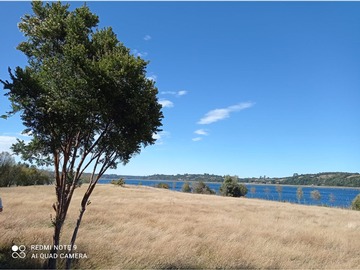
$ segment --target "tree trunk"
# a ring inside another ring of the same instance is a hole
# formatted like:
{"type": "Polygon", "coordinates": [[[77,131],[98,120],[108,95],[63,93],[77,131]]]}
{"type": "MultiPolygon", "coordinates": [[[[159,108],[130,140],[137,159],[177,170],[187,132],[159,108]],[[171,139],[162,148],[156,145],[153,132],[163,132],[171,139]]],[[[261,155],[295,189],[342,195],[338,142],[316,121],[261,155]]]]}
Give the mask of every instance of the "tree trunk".
{"type": "Polygon", "coordinates": [[[53,238],[53,245],[51,250],[50,251],[50,257],[48,261],[47,266],[45,264],[45,268],[48,269],[56,269],[57,259],[56,257],[57,253],[57,249],[55,249],[55,246],[58,246],[60,241],[60,236],[61,230],[63,223],[62,221],[57,221],[55,225],[55,228],[53,238]]]}
{"type": "MultiPolygon", "coordinates": [[[[86,207],[87,206],[83,205],[81,207],[79,216],[77,221],[76,226],[74,229],[73,236],[72,234],[71,244],[70,242],[71,247],[69,253],[70,255],[73,251],[73,250],[75,242],[77,235],[82,219],[84,213],[86,209],[86,207]]],[[[68,257],[66,261],[66,269],[71,269],[71,266],[72,260],[71,256],[68,257]]]]}

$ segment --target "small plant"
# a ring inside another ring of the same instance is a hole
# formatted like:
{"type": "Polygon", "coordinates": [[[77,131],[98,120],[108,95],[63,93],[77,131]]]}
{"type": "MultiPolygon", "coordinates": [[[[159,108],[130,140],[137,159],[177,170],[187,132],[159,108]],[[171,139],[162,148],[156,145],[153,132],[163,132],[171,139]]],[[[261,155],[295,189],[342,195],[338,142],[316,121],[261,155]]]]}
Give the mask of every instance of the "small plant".
{"type": "Polygon", "coordinates": [[[159,183],[154,187],[158,188],[169,189],[169,185],[166,183],[159,183]]]}
{"type": "Polygon", "coordinates": [[[351,209],[355,210],[360,211],[360,193],[359,196],[358,194],[352,202],[351,209]]]}
{"type": "Polygon", "coordinates": [[[310,196],[311,194],[311,198],[317,201],[319,201],[321,199],[321,195],[319,191],[317,190],[313,190],[312,192],[311,190],[310,196]]]}
{"type": "Polygon", "coordinates": [[[189,183],[187,182],[185,182],[182,187],[182,192],[190,193],[192,190],[189,183]]]}
{"type": "Polygon", "coordinates": [[[296,194],[299,204],[300,202],[303,197],[303,192],[302,187],[298,187],[297,190],[296,194]]]}
{"type": "Polygon", "coordinates": [[[195,183],[193,187],[193,193],[202,194],[208,194],[213,195],[211,194],[216,194],[216,192],[208,187],[204,182],[200,181],[200,182],[195,183]]]}
{"type": "Polygon", "coordinates": [[[112,179],[111,184],[119,186],[124,187],[125,183],[124,179],[122,178],[121,178],[117,180],[113,180],[112,179]]]}
{"type": "Polygon", "coordinates": [[[282,193],[283,187],[281,185],[277,185],[276,188],[276,192],[277,190],[279,196],[279,200],[280,202],[282,197],[282,193]]]}

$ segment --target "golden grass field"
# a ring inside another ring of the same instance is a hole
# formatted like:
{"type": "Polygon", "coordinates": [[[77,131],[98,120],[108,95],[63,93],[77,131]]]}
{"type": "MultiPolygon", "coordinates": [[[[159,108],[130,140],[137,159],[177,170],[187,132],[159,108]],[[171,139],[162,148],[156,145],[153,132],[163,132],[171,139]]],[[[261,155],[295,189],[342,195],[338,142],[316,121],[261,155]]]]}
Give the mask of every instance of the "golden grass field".
{"type": "MultiPolygon", "coordinates": [[[[360,269],[360,211],[300,205],[252,199],[189,194],[147,187],[128,186],[124,188],[111,185],[98,185],[91,197],[92,202],[85,213],[76,243],[79,251],[86,252],[88,259],[79,260],[75,266],[84,269],[145,269],[164,268],[168,269],[187,268],[232,268],[239,269],[266,268],[299,269],[319,268],[324,269],[360,269]]],[[[0,194],[3,200],[4,210],[0,215],[0,248],[10,250],[12,243],[24,244],[28,246],[32,244],[51,244],[53,230],[50,225],[50,214],[54,214],[51,206],[55,198],[53,186],[22,187],[0,188],[0,194]]],[[[80,198],[86,187],[77,189],[62,236],[62,244],[68,244],[78,213],[80,198]]]]}

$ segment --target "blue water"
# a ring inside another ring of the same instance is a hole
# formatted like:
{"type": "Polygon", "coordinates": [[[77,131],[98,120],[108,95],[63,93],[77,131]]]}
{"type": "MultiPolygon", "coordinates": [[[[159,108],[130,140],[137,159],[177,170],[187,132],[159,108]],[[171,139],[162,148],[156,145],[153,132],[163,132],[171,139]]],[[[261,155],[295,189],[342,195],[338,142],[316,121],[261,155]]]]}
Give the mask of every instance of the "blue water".
{"type": "MultiPolygon", "coordinates": [[[[324,205],[334,207],[349,208],[353,199],[360,193],[360,189],[352,188],[342,188],[320,187],[302,187],[303,193],[303,197],[299,203],[296,196],[298,186],[282,186],[282,190],[281,194],[277,193],[275,185],[267,185],[245,184],[248,189],[247,198],[255,198],[269,200],[280,201],[278,200],[294,203],[298,203],[309,205],[324,205]],[[321,195],[321,200],[316,200],[312,199],[310,193],[314,190],[318,190],[321,195]],[[251,192],[251,187],[255,187],[255,193],[251,192]]],[[[170,190],[181,191],[184,181],[178,181],[145,180],[131,179],[125,179],[126,184],[133,185],[155,186],[160,182],[169,184],[170,190]]],[[[219,193],[221,183],[206,183],[209,187],[219,193]]],[[[107,184],[111,182],[111,180],[105,179],[100,179],[99,184],[107,184]]],[[[189,182],[191,186],[193,182],[189,182]]]]}

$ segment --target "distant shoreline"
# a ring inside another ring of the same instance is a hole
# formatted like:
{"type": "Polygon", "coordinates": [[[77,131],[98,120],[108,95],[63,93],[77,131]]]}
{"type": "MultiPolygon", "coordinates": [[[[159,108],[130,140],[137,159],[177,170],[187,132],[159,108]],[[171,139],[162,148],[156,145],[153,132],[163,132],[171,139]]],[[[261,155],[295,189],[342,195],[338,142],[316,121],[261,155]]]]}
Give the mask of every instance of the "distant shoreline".
{"type": "MultiPolygon", "coordinates": [[[[248,185],[265,186],[279,186],[277,185],[288,187],[296,187],[317,188],[327,188],[348,189],[353,189],[360,190],[360,187],[340,186],[326,186],[306,185],[300,185],[280,184],[276,184],[268,183],[270,184],[262,183],[258,183],[240,182],[240,183],[248,185]]],[[[160,182],[167,182],[171,183],[176,182],[198,182],[200,181],[192,180],[171,180],[151,179],[145,179],[127,178],[129,179],[124,178],[125,182],[127,181],[125,180],[133,180],[141,182],[149,182],[153,181],[160,182]]],[[[221,184],[223,182],[213,181],[204,181],[204,183],[209,184],[217,183],[221,184]]],[[[101,180],[105,180],[110,182],[112,180],[108,179],[99,179],[101,180]]]]}

